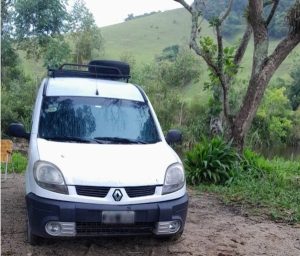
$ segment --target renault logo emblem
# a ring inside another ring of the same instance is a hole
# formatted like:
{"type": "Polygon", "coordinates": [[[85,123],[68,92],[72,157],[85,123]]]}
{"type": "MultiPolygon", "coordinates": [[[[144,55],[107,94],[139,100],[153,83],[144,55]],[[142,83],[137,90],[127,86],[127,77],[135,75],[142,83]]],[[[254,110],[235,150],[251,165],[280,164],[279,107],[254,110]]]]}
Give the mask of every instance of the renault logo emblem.
{"type": "Polygon", "coordinates": [[[120,201],[121,200],[123,196],[122,192],[118,189],[116,189],[113,193],[113,197],[115,201],[120,201]]]}

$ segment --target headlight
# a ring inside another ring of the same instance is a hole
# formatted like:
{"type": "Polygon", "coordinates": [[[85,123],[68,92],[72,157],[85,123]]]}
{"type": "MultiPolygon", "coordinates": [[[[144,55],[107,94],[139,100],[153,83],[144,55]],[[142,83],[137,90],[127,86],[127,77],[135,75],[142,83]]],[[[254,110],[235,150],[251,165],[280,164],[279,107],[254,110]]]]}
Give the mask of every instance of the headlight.
{"type": "Polygon", "coordinates": [[[34,166],[34,177],[38,185],[43,188],[51,191],[64,194],[68,194],[68,189],[66,185],[62,174],[60,170],[54,165],[48,162],[42,161],[37,161],[34,166]]]}
{"type": "Polygon", "coordinates": [[[182,165],[178,163],[169,166],[166,172],[164,184],[162,190],[162,194],[166,194],[174,192],[180,189],[184,186],[185,182],[184,171],[182,165]]]}

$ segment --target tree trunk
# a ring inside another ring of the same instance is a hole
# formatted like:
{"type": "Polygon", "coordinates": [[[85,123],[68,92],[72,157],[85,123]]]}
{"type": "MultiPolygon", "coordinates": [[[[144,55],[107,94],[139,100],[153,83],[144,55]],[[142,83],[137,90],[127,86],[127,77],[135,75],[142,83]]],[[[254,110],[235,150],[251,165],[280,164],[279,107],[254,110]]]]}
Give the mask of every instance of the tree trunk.
{"type": "MultiPolygon", "coordinates": [[[[257,73],[252,75],[249,84],[246,94],[239,112],[233,122],[231,129],[231,135],[237,148],[242,151],[244,145],[245,137],[250,127],[254,117],[262,99],[267,86],[270,80],[275,72],[288,55],[298,44],[300,40],[300,33],[295,35],[291,35],[285,39],[280,42],[274,51],[270,56],[265,59],[261,67],[257,73]]],[[[259,61],[255,62],[258,63],[259,61]]]]}
{"type": "Polygon", "coordinates": [[[267,85],[271,77],[270,74],[265,74],[265,72],[261,72],[263,73],[258,77],[256,76],[250,80],[248,89],[241,108],[238,114],[234,120],[231,130],[231,137],[233,138],[234,144],[238,149],[239,151],[243,150],[245,140],[245,136],[250,128],[252,121],[254,117],[262,99],[267,85]]]}

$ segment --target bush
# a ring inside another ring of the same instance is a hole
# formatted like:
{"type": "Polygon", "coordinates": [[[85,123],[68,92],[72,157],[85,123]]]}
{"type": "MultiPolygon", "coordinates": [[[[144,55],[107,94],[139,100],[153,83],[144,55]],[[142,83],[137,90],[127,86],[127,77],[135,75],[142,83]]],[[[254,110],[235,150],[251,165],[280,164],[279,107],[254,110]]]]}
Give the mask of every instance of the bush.
{"type": "Polygon", "coordinates": [[[186,172],[187,182],[193,185],[196,185],[202,183],[227,184],[231,182],[236,171],[238,167],[239,155],[233,148],[230,143],[225,142],[222,137],[215,137],[210,140],[205,138],[190,151],[186,153],[185,166],[186,172]]]}
{"type": "Polygon", "coordinates": [[[198,101],[198,98],[193,98],[190,102],[184,103],[182,110],[181,118],[178,122],[183,133],[184,143],[183,145],[185,150],[190,150],[192,146],[198,143],[202,136],[208,136],[210,132],[209,128],[210,120],[209,110],[206,103],[198,101]]]}
{"type": "MultiPolygon", "coordinates": [[[[15,171],[15,172],[20,173],[25,171],[27,166],[27,158],[22,154],[18,152],[14,152],[12,158],[12,163],[10,163],[8,165],[8,172],[12,172],[12,165],[13,163],[13,167],[15,171]]],[[[3,174],[5,171],[5,163],[2,163],[1,166],[1,170],[3,174]]]]}
{"type": "Polygon", "coordinates": [[[172,57],[167,57],[161,56],[157,58],[162,60],[157,63],[158,67],[158,70],[161,82],[166,86],[171,88],[178,87],[184,87],[192,82],[196,82],[199,80],[201,73],[200,67],[201,67],[199,60],[195,56],[189,49],[180,48],[178,52],[173,53],[172,57]]]}
{"type": "Polygon", "coordinates": [[[5,133],[9,124],[13,122],[22,122],[27,130],[29,130],[30,126],[32,111],[36,93],[36,88],[34,82],[29,79],[25,79],[27,80],[15,81],[13,80],[10,85],[12,85],[10,89],[3,88],[2,92],[1,127],[2,132],[5,133]]]}
{"type": "Polygon", "coordinates": [[[293,124],[293,112],[290,106],[290,102],[285,94],[286,88],[282,87],[280,88],[271,88],[267,89],[265,95],[261,104],[258,109],[256,116],[253,121],[251,129],[250,144],[253,146],[267,146],[278,145],[287,143],[292,132],[293,124]]]}
{"type": "Polygon", "coordinates": [[[26,170],[27,164],[27,158],[25,156],[18,152],[14,153],[12,158],[15,171],[19,173],[20,172],[22,172],[26,170]]]}
{"type": "Polygon", "coordinates": [[[242,170],[254,177],[258,178],[263,176],[263,172],[266,171],[271,171],[272,169],[272,165],[268,164],[270,163],[266,161],[266,159],[249,149],[245,149],[241,158],[240,164],[241,170],[242,170]]]}

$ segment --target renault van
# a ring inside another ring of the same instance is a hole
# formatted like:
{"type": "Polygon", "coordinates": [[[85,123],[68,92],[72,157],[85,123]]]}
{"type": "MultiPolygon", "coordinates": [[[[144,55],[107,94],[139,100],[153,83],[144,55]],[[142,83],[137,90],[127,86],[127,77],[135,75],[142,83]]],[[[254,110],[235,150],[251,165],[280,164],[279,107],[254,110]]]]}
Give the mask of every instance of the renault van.
{"type": "Polygon", "coordinates": [[[28,164],[25,176],[26,183],[27,228],[28,242],[34,245],[43,238],[62,237],[140,235],[152,235],[161,237],[178,238],[183,232],[187,213],[188,201],[183,164],[170,145],[181,141],[181,133],[177,130],[170,130],[165,137],[152,106],[144,91],[138,86],[128,82],[130,68],[127,63],[115,61],[92,61],[87,65],[64,64],[59,69],[48,69],[48,76],[43,80],[38,92],[34,108],[30,133],[26,132],[22,124],[14,123],[9,126],[8,133],[12,136],[29,139],[28,164]]]}

